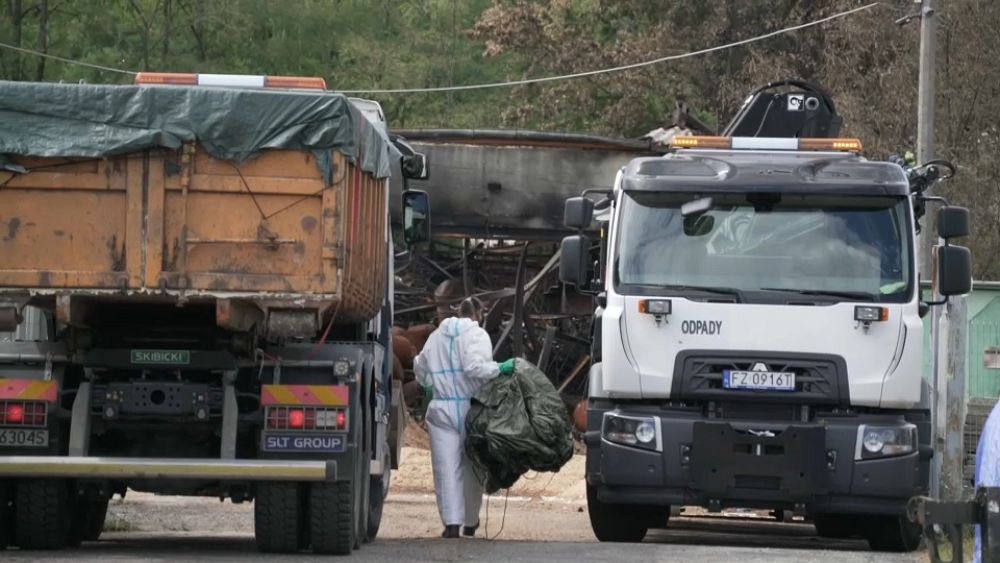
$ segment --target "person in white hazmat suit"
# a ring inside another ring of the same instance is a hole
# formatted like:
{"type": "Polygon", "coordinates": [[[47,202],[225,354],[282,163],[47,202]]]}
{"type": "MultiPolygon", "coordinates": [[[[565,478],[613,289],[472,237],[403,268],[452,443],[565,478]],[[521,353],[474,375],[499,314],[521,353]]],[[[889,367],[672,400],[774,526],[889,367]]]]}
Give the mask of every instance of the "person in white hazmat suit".
{"type": "Polygon", "coordinates": [[[512,359],[499,364],[492,360],[492,345],[489,335],[480,325],[483,314],[483,305],[477,298],[468,298],[459,305],[458,316],[446,319],[430,337],[414,362],[414,373],[430,399],[425,419],[429,430],[435,493],[440,516],[445,527],[441,537],[458,538],[460,527],[465,536],[474,536],[479,524],[479,514],[482,502],[483,486],[464,450],[465,432],[465,419],[471,405],[470,399],[483,384],[499,375],[512,375],[515,363],[512,359]]]}
{"type": "MultiPolygon", "coordinates": [[[[983,428],[978,446],[975,473],[975,487],[1000,487],[1000,401],[991,412],[983,428]]],[[[976,542],[973,559],[974,563],[981,563],[983,559],[981,540],[982,530],[977,525],[976,536],[976,542]]]]}

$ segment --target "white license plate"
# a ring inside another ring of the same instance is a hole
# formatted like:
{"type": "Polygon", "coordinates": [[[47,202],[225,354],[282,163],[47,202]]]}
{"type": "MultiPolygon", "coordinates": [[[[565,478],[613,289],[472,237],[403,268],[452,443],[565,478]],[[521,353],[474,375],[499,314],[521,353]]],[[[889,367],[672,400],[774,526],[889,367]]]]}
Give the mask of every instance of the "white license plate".
{"type": "Polygon", "coordinates": [[[10,429],[0,429],[0,447],[47,447],[49,444],[49,435],[48,430],[10,429]]]}
{"type": "Polygon", "coordinates": [[[795,391],[795,374],[790,372],[741,371],[737,370],[724,370],[723,375],[723,387],[727,389],[752,390],[775,391],[795,391]]]}

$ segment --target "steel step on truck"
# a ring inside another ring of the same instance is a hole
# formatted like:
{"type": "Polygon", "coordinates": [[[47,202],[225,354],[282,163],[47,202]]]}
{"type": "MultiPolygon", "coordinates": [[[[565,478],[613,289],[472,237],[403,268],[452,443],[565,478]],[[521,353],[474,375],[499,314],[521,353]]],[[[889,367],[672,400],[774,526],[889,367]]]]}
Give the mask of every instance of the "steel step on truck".
{"type": "MultiPolygon", "coordinates": [[[[111,497],[129,490],[254,502],[255,538],[262,551],[347,554],[377,534],[391,469],[398,463],[402,402],[400,384],[389,377],[394,248],[389,225],[389,177],[423,177],[424,157],[396,147],[389,139],[379,105],[326,91],[320,78],[140,73],[132,86],[0,82],[0,333],[0,407],[0,548],[57,549],[99,537],[111,497]]],[[[406,192],[409,240],[426,239],[426,194],[406,192]]]]}
{"type": "MultiPolygon", "coordinates": [[[[715,512],[731,507],[771,510],[810,518],[821,537],[864,537],[875,550],[916,550],[921,538],[920,527],[905,516],[908,499],[927,492],[932,446],[928,388],[922,377],[922,317],[934,303],[923,302],[918,285],[918,223],[931,199],[925,188],[947,175],[947,163],[930,163],[916,169],[863,158],[859,140],[838,138],[840,122],[832,101],[820,88],[801,82],[774,83],[753,93],[721,137],[675,137],[673,151],[665,156],[635,159],[620,171],[609,190],[592,190],[565,203],[565,223],[582,231],[563,240],[560,275],[564,282],[593,289],[597,296],[586,422],[588,507],[594,532],[601,541],[640,541],[650,528],[666,526],[672,507],[701,506],[715,512]],[[601,237],[592,237],[595,214],[601,237]]],[[[942,296],[966,294],[971,284],[969,251],[949,242],[968,233],[968,210],[944,205],[938,208],[937,234],[946,242],[935,248],[936,290],[942,296]]]]}

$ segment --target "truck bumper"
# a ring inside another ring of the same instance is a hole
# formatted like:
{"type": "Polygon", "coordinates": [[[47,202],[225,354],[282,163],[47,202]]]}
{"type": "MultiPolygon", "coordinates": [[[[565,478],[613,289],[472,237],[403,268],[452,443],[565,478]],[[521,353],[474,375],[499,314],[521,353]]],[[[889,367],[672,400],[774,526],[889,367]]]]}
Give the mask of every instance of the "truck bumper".
{"type": "Polygon", "coordinates": [[[0,477],[60,477],[114,479],[188,479],[234,481],[337,481],[337,462],[331,461],[238,460],[121,458],[112,457],[0,456],[0,477]]]}
{"type": "Polygon", "coordinates": [[[659,433],[655,447],[646,449],[609,442],[591,417],[588,426],[587,483],[597,488],[598,499],[606,503],[703,506],[712,509],[731,507],[798,510],[813,513],[905,514],[908,499],[925,491],[929,458],[918,453],[874,459],[858,459],[859,427],[863,424],[908,424],[901,416],[844,417],[812,422],[765,422],[701,418],[699,412],[665,416],[664,412],[614,410],[620,415],[655,418],[659,433]]]}

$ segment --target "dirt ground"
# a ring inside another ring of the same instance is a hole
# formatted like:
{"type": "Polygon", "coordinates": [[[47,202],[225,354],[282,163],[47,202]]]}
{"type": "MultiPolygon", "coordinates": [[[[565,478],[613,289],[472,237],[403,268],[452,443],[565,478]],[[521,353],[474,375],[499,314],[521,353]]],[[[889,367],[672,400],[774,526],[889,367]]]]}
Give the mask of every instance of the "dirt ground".
{"type": "MultiPolygon", "coordinates": [[[[586,496],[584,477],[584,455],[575,455],[558,473],[540,473],[530,472],[521,478],[509,492],[509,497],[516,498],[542,500],[556,500],[566,502],[585,502],[586,496]]],[[[394,474],[391,487],[391,492],[410,493],[433,493],[434,487],[428,436],[425,430],[415,423],[411,423],[405,432],[401,466],[394,474]]],[[[492,498],[503,497],[506,493],[501,491],[492,498]]]]}
{"type": "MultiPolygon", "coordinates": [[[[583,455],[577,455],[558,473],[528,474],[509,491],[488,497],[481,514],[482,527],[478,539],[453,543],[439,539],[441,526],[434,499],[432,473],[427,434],[414,423],[407,429],[401,467],[395,472],[379,535],[380,540],[362,551],[363,558],[376,561],[423,560],[468,560],[476,552],[488,559],[519,561],[558,561],[655,560],[776,562],[781,561],[840,563],[880,561],[926,562],[926,553],[897,556],[869,553],[865,542],[853,540],[820,540],[811,525],[799,523],[778,524],[751,513],[732,514],[733,518],[672,518],[669,529],[652,531],[644,544],[624,545],[597,544],[590,527],[585,498],[583,455]],[[480,544],[475,552],[467,551],[469,541],[480,544]]],[[[164,561],[182,553],[181,560],[198,559],[207,554],[214,560],[222,551],[240,560],[273,556],[258,554],[253,544],[253,506],[200,498],[165,497],[130,492],[125,500],[112,500],[106,532],[99,543],[86,545],[81,553],[67,553],[65,561],[114,559],[123,555],[125,560],[164,561]]],[[[686,510],[684,516],[698,516],[686,510]]]]}

